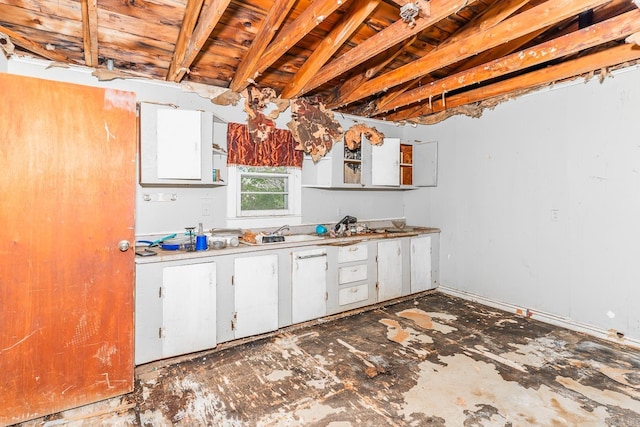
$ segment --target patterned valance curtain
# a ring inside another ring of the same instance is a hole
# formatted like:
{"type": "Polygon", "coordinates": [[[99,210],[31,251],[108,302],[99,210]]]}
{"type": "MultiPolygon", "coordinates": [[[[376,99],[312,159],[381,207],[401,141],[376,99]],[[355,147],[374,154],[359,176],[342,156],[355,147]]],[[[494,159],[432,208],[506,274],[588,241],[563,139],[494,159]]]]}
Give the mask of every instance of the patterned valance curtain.
{"type": "Polygon", "coordinates": [[[296,143],[290,131],[274,128],[270,129],[268,136],[264,142],[254,143],[251,139],[248,126],[235,123],[228,123],[227,139],[228,165],[261,166],[266,166],[273,167],[277,166],[302,167],[303,155],[302,151],[295,150],[296,143]]]}

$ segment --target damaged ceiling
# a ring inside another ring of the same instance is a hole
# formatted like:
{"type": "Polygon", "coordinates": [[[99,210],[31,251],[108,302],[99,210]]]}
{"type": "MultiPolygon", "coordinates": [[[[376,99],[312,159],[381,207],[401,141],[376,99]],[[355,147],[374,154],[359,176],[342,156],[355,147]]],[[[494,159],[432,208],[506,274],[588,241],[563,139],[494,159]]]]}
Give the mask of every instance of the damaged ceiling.
{"type": "Polygon", "coordinates": [[[0,0],[0,46],[8,55],[33,56],[63,63],[95,67],[98,78],[149,78],[227,88],[239,94],[250,84],[274,90],[282,99],[306,98],[324,104],[329,110],[387,120],[432,123],[454,114],[477,114],[481,109],[539,86],[635,62],[640,58],[640,11],[634,1],[540,0],[247,0],[0,0]]]}

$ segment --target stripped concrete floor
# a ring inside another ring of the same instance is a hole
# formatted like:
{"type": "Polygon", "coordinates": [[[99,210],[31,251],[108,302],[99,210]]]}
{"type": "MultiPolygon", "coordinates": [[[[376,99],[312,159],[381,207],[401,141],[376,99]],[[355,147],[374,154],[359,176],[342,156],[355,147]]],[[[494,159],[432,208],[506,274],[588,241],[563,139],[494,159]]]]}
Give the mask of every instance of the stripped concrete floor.
{"type": "Polygon", "coordinates": [[[436,292],[372,310],[302,328],[293,328],[250,343],[222,349],[169,365],[152,364],[138,368],[135,393],[33,421],[23,425],[262,426],[584,426],[640,426],[640,351],[632,349],[436,292]]]}

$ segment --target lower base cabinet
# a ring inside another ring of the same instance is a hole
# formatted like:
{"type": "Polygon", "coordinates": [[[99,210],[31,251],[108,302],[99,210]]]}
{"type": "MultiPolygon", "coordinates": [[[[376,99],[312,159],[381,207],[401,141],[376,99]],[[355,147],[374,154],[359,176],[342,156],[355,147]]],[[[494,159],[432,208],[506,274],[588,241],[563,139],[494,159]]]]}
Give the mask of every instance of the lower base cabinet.
{"type": "Polygon", "coordinates": [[[327,313],[326,302],[328,297],[327,292],[327,250],[324,248],[293,252],[292,255],[291,301],[292,309],[292,323],[299,323],[325,316],[327,313]]]}
{"type": "Polygon", "coordinates": [[[198,263],[176,262],[141,264],[136,266],[135,361],[137,365],[165,358],[212,348],[216,346],[216,262],[196,262],[198,263]]]}
{"type": "Polygon", "coordinates": [[[417,237],[413,237],[410,242],[411,274],[410,284],[411,293],[415,293],[424,291],[434,287],[432,276],[432,251],[431,247],[432,241],[430,234],[417,237]]]}
{"type": "Polygon", "coordinates": [[[278,330],[278,254],[260,256],[240,257],[234,259],[234,273],[232,282],[234,290],[234,304],[235,310],[232,321],[235,339],[278,330]]]}
{"type": "Polygon", "coordinates": [[[391,239],[379,242],[377,247],[378,253],[377,257],[378,275],[377,289],[378,293],[378,301],[384,301],[402,296],[403,280],[402,247],[402,239],[391,239]]]}

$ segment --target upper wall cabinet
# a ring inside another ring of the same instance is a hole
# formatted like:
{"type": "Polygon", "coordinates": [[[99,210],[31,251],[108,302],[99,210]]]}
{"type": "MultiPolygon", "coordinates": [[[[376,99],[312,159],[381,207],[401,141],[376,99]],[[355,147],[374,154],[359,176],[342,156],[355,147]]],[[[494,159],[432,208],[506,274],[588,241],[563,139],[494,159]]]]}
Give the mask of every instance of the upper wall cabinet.
{"type": "Polygon", "coordinates": [[[173,185],[171,186],[190,185],[209,186],[226,185],[226,124],[209,112],[177,109],[172,106],[148,103],[140,103],[140,184],[152,186],[173,185]]]}
{"type": "Polygon", "coordinates": [[[398,138],[385,138],[383,145],[373,146],[365,139],[360,147],[355,150],[351,150],[342,142],[335,144],[330,153],[319,161],[314,164],[310,157],[306,156],[303,163],[302,180],[304,186],[324,188],[353,189],[374,189],[378,188],[402,190],[425,186],[437,186],[437,142],[423,143],[415,141],[411,142],[402,141],[398,138]]]}

